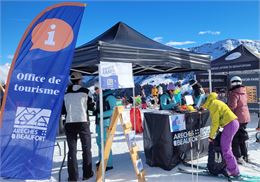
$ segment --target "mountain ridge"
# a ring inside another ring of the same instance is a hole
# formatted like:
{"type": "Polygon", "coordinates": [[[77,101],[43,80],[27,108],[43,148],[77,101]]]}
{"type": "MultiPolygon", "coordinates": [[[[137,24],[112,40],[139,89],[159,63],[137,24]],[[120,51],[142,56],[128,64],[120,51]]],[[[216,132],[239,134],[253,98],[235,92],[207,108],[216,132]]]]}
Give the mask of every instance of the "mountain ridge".
{"type": "Polygon", "coordinates": [[[187,50],[198,53],[207,54],[211,56],[212,58],[211,60],[218,58],[242,44],[248,47],[251,51],[260,53],[260,40],[239,39],[225,39],[216,42],[210,43],[205,43],[199,46],[187,48],[188,49],[184,49],[187,50]]]}

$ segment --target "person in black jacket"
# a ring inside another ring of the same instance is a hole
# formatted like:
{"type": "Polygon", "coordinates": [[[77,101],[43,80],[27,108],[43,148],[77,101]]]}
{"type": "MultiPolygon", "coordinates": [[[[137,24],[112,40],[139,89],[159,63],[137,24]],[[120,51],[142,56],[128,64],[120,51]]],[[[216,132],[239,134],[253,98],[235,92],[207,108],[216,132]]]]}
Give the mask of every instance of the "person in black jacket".
{"type": "Polygon", "coordinates": [[[77,144],[78,134],[80,139],[82,147],[83,155],[82,153],[83,159],[83,167],[82,165],[83,173],[83,180],[87,180],[93,176],[92,165],[91,142],[90,123],[87,112],[92,106],[89,99],[89,89],[83,88],[80,84],[82,77],[81,73],[75,72],[71,73],[71,80],[73,85],[69,86],[66,93],[65,92],[64,101],[66,112],[65,132],[69,149],[68,154],[68,181],[78,181],[79,177],[77,159],[77,144]]]}
{"type": "Polygon", "coordinates": [[[199,82],[198,84],[198,81],[193,79],[189,81],[189,85],[191,86],[193,90],[193,94],[195,105],[195,106],[198,110],[203,102],[204,102],[205,98],[205,92],[203,88],[199,82]]]}

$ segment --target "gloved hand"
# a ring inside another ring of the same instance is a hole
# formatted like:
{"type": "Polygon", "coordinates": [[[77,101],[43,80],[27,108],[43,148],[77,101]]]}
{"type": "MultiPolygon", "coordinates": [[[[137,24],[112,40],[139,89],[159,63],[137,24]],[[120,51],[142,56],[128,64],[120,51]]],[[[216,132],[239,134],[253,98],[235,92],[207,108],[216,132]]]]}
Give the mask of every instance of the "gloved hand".
{"type": "Polygon", "coordinates": [[[213,142],[214,140],[210,138],[208,138],[208,139],[209,142],[213,142]]]}

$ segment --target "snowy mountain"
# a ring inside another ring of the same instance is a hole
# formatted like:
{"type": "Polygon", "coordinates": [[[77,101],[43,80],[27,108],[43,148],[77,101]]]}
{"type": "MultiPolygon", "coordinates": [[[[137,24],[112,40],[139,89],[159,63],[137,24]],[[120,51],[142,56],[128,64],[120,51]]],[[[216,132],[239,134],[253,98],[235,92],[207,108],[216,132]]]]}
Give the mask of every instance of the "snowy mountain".
{"type": "Polygon", "coordinates": [[[0,65],[0,83],[5,83],[7,78],[8,72],[10,68],[10,65],[11,64],[7,63],[3,65],[0,65]]]}
{"type": "Polygon", "coordinates": [[[236,39],[227,39],[212,43],[206,43],[200,46],[188,48],[187,50],[194,51],[192,52],[207,54],[212,56],[212,60],[213,60],[219,57],[232,50],[241,44],[244,44],[254,52],[256,52],[260,53],[260,40],[254,40],[236,39]]]}
{"type": "MultiPolygon", "coordinates": [[[[221,56],[234,49],[241,44],[245,45],[254,52],[256,52],[260,53],[260,40],[250,40],[238,39],[240,40],[234,39],[226,39],[217,42],[211,43],[206,43],[200,46],[194,47],[189,48],[184,50],[192,51],[198,53],[207,54],[212,56],[212,60],[213,60],[221,56]]],[[[187,80],[193,77],[192,73],[187,75],[169,74],[164,74],[162,75],[152,75],[147,78],[143,79],[144,80],[139,79],[139,83],[142,85],[159,85],[160,83],[164,83],[166,84],[170,82],[175,82],[178,80],[183,80],[183,84],[187,83],[187,80]]]]}

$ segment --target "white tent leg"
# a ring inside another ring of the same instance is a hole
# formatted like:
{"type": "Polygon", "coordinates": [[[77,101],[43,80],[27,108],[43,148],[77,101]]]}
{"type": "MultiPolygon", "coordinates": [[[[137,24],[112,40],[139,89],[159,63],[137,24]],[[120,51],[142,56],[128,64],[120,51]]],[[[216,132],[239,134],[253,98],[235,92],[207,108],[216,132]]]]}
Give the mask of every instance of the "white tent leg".
{"type": "MultiPolygon", "coordinates": [[[[105,177],[104,160],[104,131],[103,124],[104,126],[103,121],[103,92],[101,86],[101,82],[100,73],[99,76],[99,95],[100,111],[100,125],[101,141],[101,155],[102,177],[102,181],[105,182],[105,177]]],[[[99,73],[101,72],[100,67],[100,63],[99,66],[99,73]]]]}
{"type": "Polygon", "coordinates": [[[209,90],[211,94],[212,91],[212,78],[211,71],[212,70],[208,69],[209,77],[208,75],[209,79],[209,90]]]}

